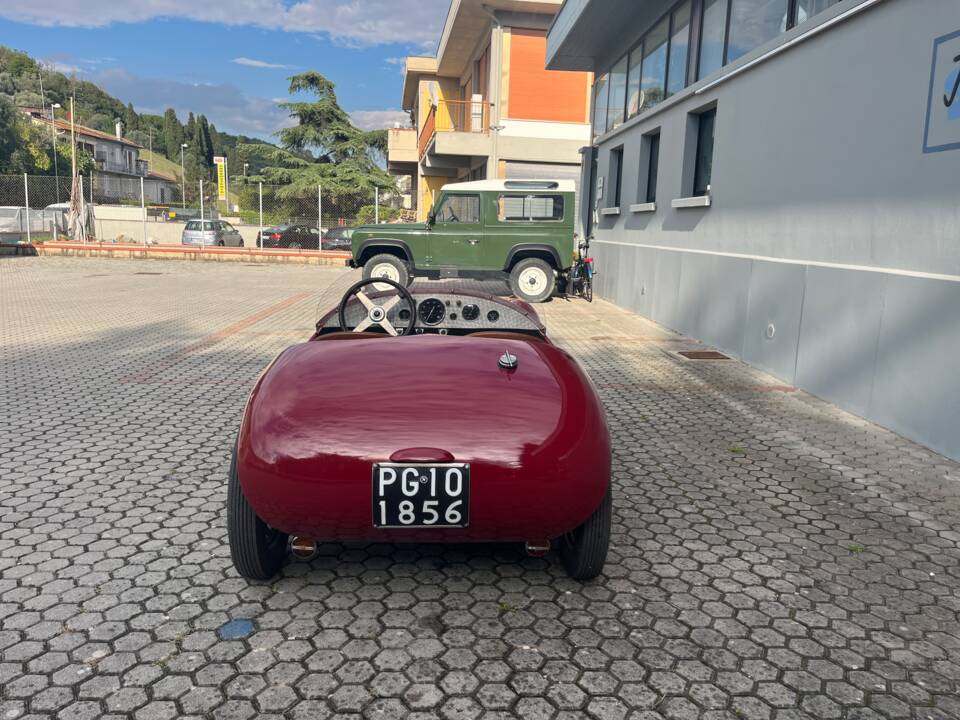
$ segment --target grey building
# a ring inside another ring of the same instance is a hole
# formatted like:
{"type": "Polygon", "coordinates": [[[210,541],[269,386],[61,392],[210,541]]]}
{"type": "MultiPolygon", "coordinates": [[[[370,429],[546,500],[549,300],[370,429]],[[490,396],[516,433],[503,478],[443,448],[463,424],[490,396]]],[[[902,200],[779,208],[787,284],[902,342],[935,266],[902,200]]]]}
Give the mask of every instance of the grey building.
{"type": "Polygon", "coordinates": [[[583,187],[591,190],[580,221],[592,236],[599,295],[665,325],[698,338],[802,388],[953,457],[960,458],[960,1],[946,0],[566,0],[548,35],[547,68],[596,72],[592,111],[594,144],[584,150],[583,187]]]}

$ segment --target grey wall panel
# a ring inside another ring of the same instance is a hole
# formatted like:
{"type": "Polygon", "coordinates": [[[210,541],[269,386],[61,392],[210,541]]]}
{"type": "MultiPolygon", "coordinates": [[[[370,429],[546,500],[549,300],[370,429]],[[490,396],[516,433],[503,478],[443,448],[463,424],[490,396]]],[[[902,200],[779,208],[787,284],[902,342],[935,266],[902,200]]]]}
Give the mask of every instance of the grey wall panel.
{"type": "Polygon", "coordinates": [[[885,287],[887,278],[885,274],[808,266],[800,335],[796,379],[798,385],[818,396],[835,403],[861,416],[868,416],[885,287]]]}
{"type": "Polygon", "coordinates": [[[652,311],[651,318],[671,329],[679,330],[677,309],[681,274],[681,254],[674,252],[658,252],[656,256],[653,286],[647,290],[652,291],[652,311]]]}
{"type": "Polygon", "coordinates": [[[745,322],[751,265],[749,260],[702,254],[682,253],[682,267],[678,306],[678,325],[681,330],[719,348],[738,356],[742,355],[743,339],[743,328],[745,322]]]}
{"type": "Polygon", "coordinates": [[[746,321],[744,331],[743,359],[748,362],[790,383],[794,383],[806,270],[806,266],[757,261],[753,261],[746,321]],[[768,327],[773,324],[773,337],[768,337],[768,327]]]}
{"type": "Polygon", "coordinates": [[[960,459],[960,283],[908,277],[889,277],[885,295],[885,305],[878,347],[878,355],[870,417],[880,423],[909,437],[919,438],[933,449],[960,459]]]}

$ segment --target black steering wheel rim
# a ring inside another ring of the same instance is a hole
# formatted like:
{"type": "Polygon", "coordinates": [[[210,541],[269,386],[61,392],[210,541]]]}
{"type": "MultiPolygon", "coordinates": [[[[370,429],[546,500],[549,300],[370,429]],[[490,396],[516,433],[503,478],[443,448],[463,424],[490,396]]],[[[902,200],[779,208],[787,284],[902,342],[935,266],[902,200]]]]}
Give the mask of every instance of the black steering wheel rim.
{"type": "MultiPolygon", "coordinates": [[[[384,283],[393,287],[402,299],[410,305],[410,317],[404,330],[397,335],[410,335],[414,330],[416,323],[416,304],[412,295],[406,287],[388,278],[369,278],[357,282],[345,292],[338,307],[338,320],[341,331],[346,331],[346,308],[350,299],[358,294],[364,286],[380,283],[384,283]]],[[[372,320],[385,329],[384,322],[392,326],[386,318],[386,312],[382,320],[372,320]]],[[[354,332],[358,332],[355,327],[354,332]]]]}

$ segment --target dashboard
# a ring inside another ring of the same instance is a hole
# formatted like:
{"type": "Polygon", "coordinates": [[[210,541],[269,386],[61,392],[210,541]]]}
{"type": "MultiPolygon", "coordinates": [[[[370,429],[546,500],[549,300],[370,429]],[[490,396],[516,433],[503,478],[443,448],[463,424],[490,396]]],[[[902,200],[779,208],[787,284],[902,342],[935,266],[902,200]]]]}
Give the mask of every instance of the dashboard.
{"type": "MultiPolygon", "coordinates": [[[[387,317],[397,329],[406,327],[410,320],[411,313],[415,314],[414,332],[418,334],[453,332],[460,335],[464,332],[486,330],[508,330],[543,332],[538,320],[517,308],[508,301],[499,301],[489,298],[457,293],[414,293],[416,305],[413,309],[403,300],[388,311],[387,317]]],[[[345,310],[347,329],[353,328],[367,317],[367,310],[354,298],[345,310]]],[[[340,329],[337,313],[333,312],[324,319],[322,326],[324,330],[340,329]]]]}

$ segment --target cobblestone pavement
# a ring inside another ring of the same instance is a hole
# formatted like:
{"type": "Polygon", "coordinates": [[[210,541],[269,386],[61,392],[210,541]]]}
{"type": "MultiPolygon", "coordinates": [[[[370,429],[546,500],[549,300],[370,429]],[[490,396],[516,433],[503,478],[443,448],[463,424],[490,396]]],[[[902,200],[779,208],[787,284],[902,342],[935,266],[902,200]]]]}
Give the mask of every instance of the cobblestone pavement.
{"type": "Polygon", "coordinates": [[[0,262],[0,718],[38,717],[393,718],[953,718],[960,716],[960,466],[736,362],[689,362],[675,353],[696,344],[602,302],[556,300],[541,307],[555,338],[574,352],[592,375],[607,405],[615,442],[614,532],[604,576],[584,586],[566,579],[556,558],[530,559],[511,546],[327,546],[313,563],[290,564],[273,584],[247,583],[234,573],[225,541],[224,501],[229,453],[247,391],[275,352],[308,334],[321,290],[346,272],[324,268],[8,257],[0,262]]]}

